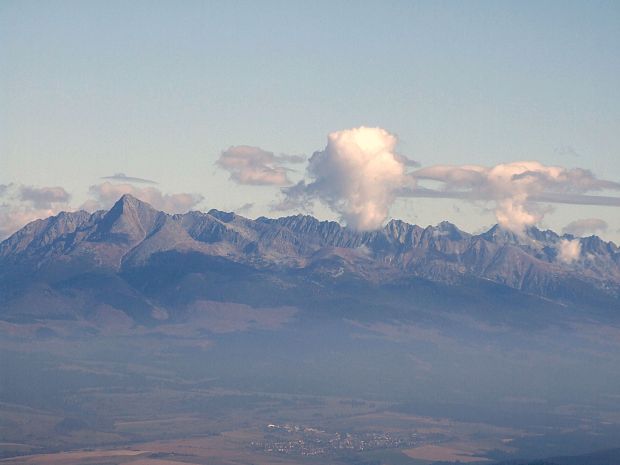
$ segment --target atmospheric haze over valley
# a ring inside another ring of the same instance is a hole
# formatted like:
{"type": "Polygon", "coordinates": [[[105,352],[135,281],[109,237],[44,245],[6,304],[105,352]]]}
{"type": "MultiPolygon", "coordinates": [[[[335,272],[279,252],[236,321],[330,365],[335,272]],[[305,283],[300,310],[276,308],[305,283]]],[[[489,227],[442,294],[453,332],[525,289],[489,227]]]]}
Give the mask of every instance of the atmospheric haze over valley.
{"type": "MultiPolygon", "coordinates": [[[[583,238],[530,228],[520,236],[497,225],[478,235],[467,234],[448,222],[424,228],[396,220],[377,230],[363,232],[305,215],[252,219],[219,210],[169,215],[126,193],[108,211],[64,213],[31,223],[0,244],[1,293],[3,455],[40,453],[44,464],[51,452],[99,446],[119,463],[165,459],[189,463],[304,463],[314,457],[320,463],[430,463],[435,460],[491,463],[516,458],[582,454],[615,447],[620,431],[618,393],[620,254],[617,246],[593,236],[583,238]],[[569,261],[562,257],[562,241],[576,241],[580,255],[569,261]]],[[[63,454],[61,463],[91,463],[78,454],[77,462],[63,454]]]]}
{"type": "Polygon", "coordinates": [[[620,459],[620,130],[620,5],[616,2],[303,2],[88,2],[7,0],[0,5],[0,465],[619,465],[620,459]]]}

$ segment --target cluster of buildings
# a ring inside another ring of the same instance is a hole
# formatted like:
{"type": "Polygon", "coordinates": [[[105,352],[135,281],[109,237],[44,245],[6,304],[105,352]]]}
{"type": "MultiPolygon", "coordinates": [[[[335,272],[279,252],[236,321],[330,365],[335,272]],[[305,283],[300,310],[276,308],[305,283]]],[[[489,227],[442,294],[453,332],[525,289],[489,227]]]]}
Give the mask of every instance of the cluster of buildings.
{"type": "Polygon", "coordinates": [[[298,425],[286,424],[281,425],[270,424],[265,426],[265,438],[261,441],[254,441],[249,445],[254,449],[269,453],[309,456],[315,456],[324,455],[346,451],[353,451],[357,452],[380,449],[409,448],[421,444],[417,433],[363,432],[327,432],[316,428],[298,425]]]}

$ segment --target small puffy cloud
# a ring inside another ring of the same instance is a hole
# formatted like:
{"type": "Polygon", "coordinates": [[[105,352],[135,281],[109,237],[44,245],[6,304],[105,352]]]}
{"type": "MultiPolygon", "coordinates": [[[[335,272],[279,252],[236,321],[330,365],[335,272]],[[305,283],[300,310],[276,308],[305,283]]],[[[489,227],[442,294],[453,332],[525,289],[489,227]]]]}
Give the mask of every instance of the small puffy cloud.
{"type": "Polygon", "coordinates": [[[442,183],[441,190],[423,189],[411,189],[401,195],[433,197],[459,198],[474,201],[494,201],[495,214],[500,225],[517,233],[522,233],[526,228],[539,222],[545,214],[545,209],[538,205],[539,202],[612,204],[620,202],[620,198],[583,195],[588,192],[615,189],[620,189],[620,183],[598,179],[591,171],[578,168],[571,169],[557,166],[548,166],[536,161],[520,161],[487,167],[475,165],[438,165],[422,168],[411,174],[417,180],[428,180],[442,183]]]}
{"type": "Polygon", "coordinates": [[[47,210],[52,209],[54,204],[66,204],[71,198],[70,194],[62,187],[45,187],[23,186],[19,189],[19,199],[26,202],[30,202],[35,209],[47,210]]]}
{"type": "Polygon", "coordinates": [[[181,213],[186,212],[203,200],[202,196],[198,194],[185,193],[171,194],[165,194],[153,187],[137,187],[131,184],[121,184],[105,182],[100,184],[91,186],[89,190],[90,199],[82,205],[83,209],[91,211],[101,209],[109,209],[123,194],[130,194],[143,201],[150,204],[153,208],[171,213],[181,213]]]}
{"type": "Polygon", "coordinates": [[[221,153],[220,157],[217,161],[216,164],[230,173],[230,179],[240,184],[251,185],[263,185],[284,186],[292,184],[287,174],[290,170],[283,166],[285,163],[300,163],[304,161],[305,157],[298,155],[283,155],[277,156],[258,147],[241,145],[239,146],[233,146],[221,153]]]}
{"type": "Polygon", "coordinates": [[[304,180],[292,187],[283,189],[284,198],[276,209],[306,208],[315,200],[322,201],[339,214],[347,225],[359,230],[370,230],[380,228],[388,216],[390,207],[396,197],[396,190],[414,182],[405,176],[407,166],[411,166],[413,162],[395,152],[397,137],[382,128],[361,127],[329,133],[326,149],[313,153],[307,168],[308,182],[304,180]]]}
{"type": "Polygon", "coordinates": [[[254,207],[254,203],[245,203],[234,211],[238,214],[246,214],[250,212],[253,208],[254,207]]]}
{"type": "Polygon", "coordinates": [[[570,223],[563,228],[563,233],[572,234],[572,235],[581,237],[601,231],[606,231],[608,227],[607,222],[601,219],[595,218],[588,218],[576,220],[570,223]]]}
{"type": "Polygon", "coordinates": [[[133,183],[144,184],[159,184],[156,182],[148,179],[137,177],[129,176],[123,173],[116,173],[110,176],[105,176],[100,179],[102,179],[119,182],[133,183]]]}
{"type": "Polygon", "coordinates": [[[578,239],[571,240],[563,239],[558,243],[558,253],[557,257],[559,261],[569,264],[573,262],[579,258],[581,251],[581,245],[578,239]]]}
{"type": "Polygon", "coordinates": [[[68,209],[68,203],[71,197],[69,193],[61,187],[49,187],[19,186],[10,184],[1,186],[0,195],[2,202],[0,205],[0,239],[4,238],[15,232],[28,223],[35,220],[49,217],[58,213],[64,209],[68,209]]]}

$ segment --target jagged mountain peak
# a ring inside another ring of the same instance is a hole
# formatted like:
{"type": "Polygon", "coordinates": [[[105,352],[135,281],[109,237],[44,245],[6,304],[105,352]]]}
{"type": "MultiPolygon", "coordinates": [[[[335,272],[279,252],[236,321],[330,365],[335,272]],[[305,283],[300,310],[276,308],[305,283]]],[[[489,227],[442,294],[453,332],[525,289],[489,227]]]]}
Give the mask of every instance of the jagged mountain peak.
{"type": "Polygon", "coordinates": [[[233,220],[239,216],[234,213],[235,212],[231,212],[221,211],[216,209],[212,209],[208,211],[208,214],[215,218],[224,223],[229,223],[233,221],[235,221],[233,220]]]}
{"type": "Polygon", "coordinates": [[[162,220],[167,215],[163,212],[157,211],[149,204],[140,200],[129,194],[124,194],[101,219],[90,239],[96,241],[106,241],[132,243],[138,242],[146,237],[156,227],[158,220],[162,220]]]}
{"type": "Polygon", "coordinates": [[[451,240],[459,240],[470,236],[469,234],[461,230],[454,224],[448,221],[442,221],[434,228],[438,231],[444,236],[451,240]]]}
{"type": "Polygon", "coordinates": [[[518,244],[522,243],[524,235],[520,235],[513,231],[507,228],[503,227],[499,224],[495,224],[487,231],[481,234],[480,236],[485,239],[491,242],[500,243],[505,243],[518,244]]]}
{"type": "Polygon", "coordinates": [[[559,235],[550,230],[541,230],[535,226],[526,227],[522,232],[518,232],[500,225],[496,224],[487,231],[479,235],[488,241],[500,244],[508,244],[520,246],[531,246],[537,248],[543,243],[554,243],[559,239],[559,235]]]}
{"type": "Polygon", "coordinates": [[[109,211],[65,213],[29,224],[10,239],[0,244],[0,259],[17,264],[25,252],[42,269],[58,260],[70,264],[72,259],[114,269],[141,266],[163,254],[191,252],[255,267],[312,267],[312,262],[333,252],[344,255],[365,251],[363,268],[357,269],[352,265],[350,272],[371,279],[390,279],[395,276],[414,275],[437,281],[451,282],[461,276],[471,276],[490,280],[522,290],[542,294],[557,291],[559,276],[602,283],[600,287],[620,289],[620,252],[616,246],[597,237],[579,239],[584,260],[567,262],[558,258],[562,239],[575,240],[572,236],[559,236],[554,232],[530,228],[521,236],[498,225],[479,235],[468,234],[447,221],[425,228],[396,219],[389,221],[381,230],[360,232],[333,221],[321,221],[309,215],[295,215],[273,219],[262,217],[254,220],[229,212],[212,209],[207,213],[194,211],[183,214],[169,215],[130,195],[123,195],[109,211]]]}
{"type": "Polygon", "coordinates": [[[59,237],[72,235],[81,226],[89,222],[92,217],[96,215],[81,210],[74,212],[61,212],[56,215],[43,219],[39,219],[32,221],[0,243],[0,257],[14,255],[26,252],[35,252],[49,246],[59,237]]]}
{"type": "Polygon", "coordinates": [[[110,213],[114,212],[118,212],[127,213],[135,212],[139,214],[144,214],[150,212],[159,212],[148,203],[137,198],[130,194],[124,194],[118,199],[109,211],[110,213]]]}

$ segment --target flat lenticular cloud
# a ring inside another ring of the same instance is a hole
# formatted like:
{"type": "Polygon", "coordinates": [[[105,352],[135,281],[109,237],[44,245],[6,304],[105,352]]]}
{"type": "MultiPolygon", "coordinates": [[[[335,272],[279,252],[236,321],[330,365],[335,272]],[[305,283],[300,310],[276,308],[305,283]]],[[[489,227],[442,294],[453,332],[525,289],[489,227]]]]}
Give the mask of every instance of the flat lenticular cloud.
{"type": "Polygon", "coordinates": [[[620,190],[620,183],[598,179],[591,171],[578,168],[567,168],[555,166],[548,166],[536,161],[520,161],[488,167],[476,165],[438,165],[422,168],[412,173],[412,177],[419,181],[429,180],[442,183],[442,189],[437,191],[429,189],[412,189],[401,194],[413,196],[461,198],[473,201],[492,201],[498,223],[504,227],[518,233],[522,233],[524,229],[541,221],[546,211],[537,202],[566,203],[613,204],[620,199],[612,197],[585,196],[587,192],[606,190],[620,190]]]}
{"type": "Polygon", "coordinates": [[[83,204],[81,208],[90,211],[101,209],[109,209],[123,194],[130,194],[139,199],[150,204],[156,209],[162,210],[171,213],[184,213],[194,207],[203,200],[203,196],[198,194],[185,193],[169,194],[165,194],[153,187],[146,187],[140,188],[130,184],[121,184],[105,182],[100,184],[91,186],[89,190],[90,199],[83,204]]]}
{"type": "Polygon", "coordinates": [[[575,236],[580,236],[580,237],[602,231],[606,231],[608,227],[608,223],[602,219],[594,218],[588,218],[576,220],[570,223],[563,228],[563,233],[571,234],[575,236]]]}
{"type": "Polygon", "coordinates": [[[276,208],[283,209],[309,205],[315,200],[320,200],[340,215],[347,225],[359,230],[370,230],[379,228],[388,217],[389,209],[396,197],[396,190],[413,181],[405,176],[406,167],[416,163],[396,153],[397,137],[382,128],[360,127],[329,133],[326,149],[314,153],[310,159],[307,169],[309,183],[305,180],[290,188],[283,189],[284,199],[276,208]]]}
{"type": "Polygon", "coordinates": [[[100,177],[103,179],[113,181],[133,183],[146,184],[159,184],[156,182],[148,179],[137,177],[129,176],[123,173],[116,173],[113,175],[100,177]]]}
{"type": "Polygon", "coordinates": [[[261,185],[284,186],[292,184],[287,174],[290,170],[283,165],[289,163],[300,163],[304,161],[305,157],[298,155],[284,155],[276,156],[273,152],[269,152],[257,147],[242,145],[238,146],[233,146],[222,152],[216,164],[230,173],[230,179],[240,184],[251,185],[261,185]]]}

